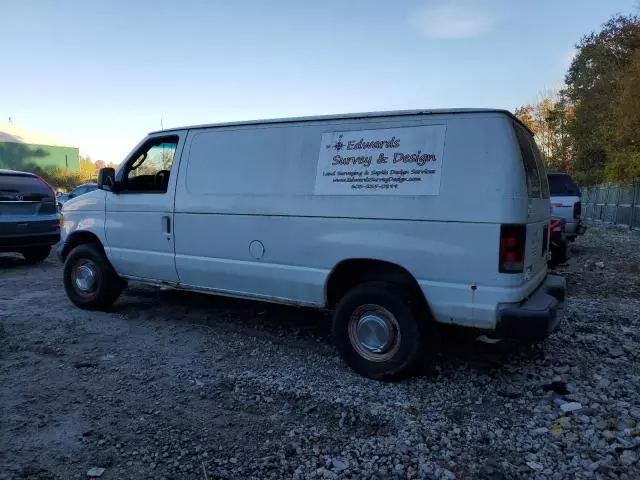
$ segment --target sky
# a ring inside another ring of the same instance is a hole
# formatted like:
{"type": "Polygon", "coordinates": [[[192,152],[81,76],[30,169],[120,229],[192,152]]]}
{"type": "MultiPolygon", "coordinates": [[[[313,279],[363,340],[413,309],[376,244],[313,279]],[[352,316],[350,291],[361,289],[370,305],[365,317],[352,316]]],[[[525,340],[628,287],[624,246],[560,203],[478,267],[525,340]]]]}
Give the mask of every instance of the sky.
{"type": "Polygon", "coordinates": [[[2,43],[0,78],[0,122],[11,120],[22,127],[42,132],[79,147],[81,154],[118,164],[148,132],[164,128],[206,123],[267,118],[400,109],[486,107],[510,109],[534,101],[544,90],[558,88],[574,54],[574,46],[582,36],[596,29],[615,13],[637,13],[637,0],[424,0],[170,0],[0,0],[2,43]]]}

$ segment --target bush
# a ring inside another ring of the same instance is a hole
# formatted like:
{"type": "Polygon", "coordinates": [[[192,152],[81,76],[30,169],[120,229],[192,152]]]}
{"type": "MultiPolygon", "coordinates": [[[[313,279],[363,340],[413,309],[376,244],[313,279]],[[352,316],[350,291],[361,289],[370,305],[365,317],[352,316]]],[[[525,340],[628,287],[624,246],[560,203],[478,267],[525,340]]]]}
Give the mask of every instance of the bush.
{"type": "Polygon", "coordinates": [[[21,166],[21,170],[33,173],[39,176],[52,186],[57,191],[68,191],[80,184],[90,182],[95,182],[97,178],[97,172],[79,171],[75,171],[70,169],[55,167],[43,167],[33,164],[30,164],[21,166]]]}
{"type": "Polygon", "coordinates": [[[609,159],[605,167],[605,177],[607,181],[614,182],[625,183],[635,179],[640,178],[640,153],[629,152],[629,153],[616,152],[607,154],[609,159]]]}

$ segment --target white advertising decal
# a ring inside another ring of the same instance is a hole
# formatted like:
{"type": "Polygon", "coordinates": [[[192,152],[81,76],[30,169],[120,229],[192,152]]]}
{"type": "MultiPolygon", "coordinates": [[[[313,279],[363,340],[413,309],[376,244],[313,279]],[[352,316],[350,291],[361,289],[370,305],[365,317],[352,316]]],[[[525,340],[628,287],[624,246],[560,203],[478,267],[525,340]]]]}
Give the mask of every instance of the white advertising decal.
{"type": "Polygon", "coordinates": [[[446,127],[442,125],[372,130],[348,131],[328,133],[323,134],[318,161],[315,188],[315,195],[439,195],[439,188],[446,127]]]}

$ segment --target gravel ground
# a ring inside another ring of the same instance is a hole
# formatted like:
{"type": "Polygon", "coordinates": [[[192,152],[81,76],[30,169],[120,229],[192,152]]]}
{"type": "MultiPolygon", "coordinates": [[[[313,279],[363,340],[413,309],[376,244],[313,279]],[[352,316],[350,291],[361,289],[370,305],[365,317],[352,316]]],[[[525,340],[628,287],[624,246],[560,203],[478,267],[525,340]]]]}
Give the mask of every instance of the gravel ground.
{"type": "Polygon", "coordinates": [[[423,376],[399,383],[379,383],[356,376],[341,361],[330,344],[328,316],[312,311],[161,290],[132,285],[110,313],[91,313],[74,308],[63,293],[60,264],[52,257],[39,266],[27,266],[18,257],[0,256],[0,479],[72,479],[101,474],[101,479],[398,478],[548,478],[640,478],[640,237],[621,230],[592,228],[575,243],[573,259],[559,269],[571,282],[564,326],[542,345],[523,347],[501,344],[489,346],[452,334],[423,376]]]}

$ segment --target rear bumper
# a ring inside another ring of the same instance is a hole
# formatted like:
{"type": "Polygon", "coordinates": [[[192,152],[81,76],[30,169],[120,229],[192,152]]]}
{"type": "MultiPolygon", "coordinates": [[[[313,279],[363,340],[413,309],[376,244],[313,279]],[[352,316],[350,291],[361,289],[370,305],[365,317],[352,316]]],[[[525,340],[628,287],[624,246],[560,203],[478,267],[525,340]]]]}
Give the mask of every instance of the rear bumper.
{"type": "Polygon", "coordinates": [[[557,275],[547,275],[545,281],[532,293],[530,297],[517,307],[509,307],[499,310],[496,332],[500,338],[527,341],[538,341],[544,339],[558,327],[561,319],[561,312],[564,306],[566,291],[566,283],[565,278],[557,275]]]}
{"type": "Polygon", "coordinates": [[[60,240],[60,231],[56,232],[24,235],[4,236],[0,236],[0,252],[18,252],[23,249],[26,248],[42,246],[49,246],[57,244],[60,240]]]}
{"type": "Polygon", "coordinates": [[[54,245],[60,241],[60,223],[58,214],[44,214],[40,215],[4,215],[0,216],[0,252],[20,252],[26,248],[54,245]]]}

